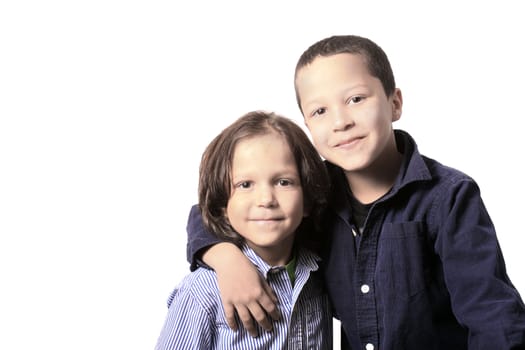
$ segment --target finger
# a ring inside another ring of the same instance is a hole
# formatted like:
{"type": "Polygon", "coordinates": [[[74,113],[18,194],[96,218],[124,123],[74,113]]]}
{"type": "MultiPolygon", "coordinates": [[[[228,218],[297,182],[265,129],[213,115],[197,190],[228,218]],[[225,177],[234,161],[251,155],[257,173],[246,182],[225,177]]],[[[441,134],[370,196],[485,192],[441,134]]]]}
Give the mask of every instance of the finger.
{"type": "Polygon", "coordinates": [[[251,314],[249,310],[245,307],[238,307],[237,309],[237,313],[239,318],[241,322],[244,327],[252,337],[257,337],[258,335],[258,331],[251,314]]]}
{"type": "Polygon", "coordinates": [[[253,303],[249,305],[249,311],[251,314],[253,318],[261,327],[267,331],[271,331],[273,327],[272,323],[264,309],[263,309],[259,303],[253,303]]]}
{"type": "Polygon", "coordinates": [[[277,307],[278,300],[273,291],[265,282],[263,285],[265,290],[267,294],[262,296],[259,301],[260,305],[264,310],[265,312],[271,319],[276,320],[280,320],[280,314],[277,307]]]}
{"type": "Polygon", "coordinates": [[[263,289],[266,294],[271,300],[271,302],[276,304],[278,303],[278,299],[272,288],[270,286],[267,281],[261,278],[261,285],[263,289]]]}
{"type": "Polygon", "coordinates": [[[232,304],[223,305],[226,319],[228,325],[233,331],[237,331],[238,327],[237,321],[235,315],[235,310],[232,304]]]}

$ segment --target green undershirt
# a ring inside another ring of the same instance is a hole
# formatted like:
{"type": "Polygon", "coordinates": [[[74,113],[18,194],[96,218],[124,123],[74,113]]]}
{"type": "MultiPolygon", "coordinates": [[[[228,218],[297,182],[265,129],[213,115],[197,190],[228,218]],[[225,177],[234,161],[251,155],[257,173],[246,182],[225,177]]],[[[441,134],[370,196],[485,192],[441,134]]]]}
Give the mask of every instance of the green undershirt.
{"type": "Polygon", "coordinates": [[[292,287],[293,287],[295,282],[296,276],[295,277],[296,263],[296,256],[295,251],[289,263],[285,265],[285,267],[290,279],[292,287]]]}

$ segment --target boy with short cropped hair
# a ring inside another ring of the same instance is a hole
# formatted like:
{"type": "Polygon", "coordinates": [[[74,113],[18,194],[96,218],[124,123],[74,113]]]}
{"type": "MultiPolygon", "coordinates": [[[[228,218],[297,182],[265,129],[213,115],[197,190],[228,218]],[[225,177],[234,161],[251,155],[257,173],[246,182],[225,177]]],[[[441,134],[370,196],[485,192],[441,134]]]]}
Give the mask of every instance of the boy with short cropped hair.
{"type": "MultiPolygon", "coordinates": [[[[326,235],[322,256],[325,282],[337,316],[343,322],[343,349],[402,349],[479,349],[496,350],[525,349],[525,309],[522,299],[508,277],[494,227],[483,203],[478,185],[472,178],[419,153],[415,142],[407,132],[393,129],[392,123],[401,117],[403,101],[401,91],[397,88],[388,58],[379,46],[367,38],[349,35],[325,38],[308,48],[299,59],[295,73],[295,88],[298,103],[317,150],[324,158],[332,182],[331,199],[323,218],[322,228],[326,235]]],[[[237,309],[246,329],[251,329],[250,316],[269,329],[269,321],[260,311],[268,311],[272,318],[276,317],[272,296],[254,278],[232,247],[222,242],[207,249],[215,241],[208,239],[204,230],[195,229],[199,224],[199,217],[193,214],[189,232],[189,257],[192,261],[203,253],[203,259],[217,270],[223,290],[223,303],[231,313],[237,309]],[[249,285],[224,273],[232,264],[244,269],[236,274],[248,277],[249,285]]]]}

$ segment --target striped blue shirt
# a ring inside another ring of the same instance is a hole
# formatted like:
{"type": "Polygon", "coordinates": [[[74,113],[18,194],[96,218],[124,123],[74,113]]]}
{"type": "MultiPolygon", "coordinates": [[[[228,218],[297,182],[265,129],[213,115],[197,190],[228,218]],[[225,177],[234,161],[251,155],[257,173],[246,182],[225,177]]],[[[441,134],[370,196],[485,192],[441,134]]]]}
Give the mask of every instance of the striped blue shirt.
{"type": "Polygon", "coordinates": [[[201,267],[185,277],[168,299],[168,314],[156,346],[156,350],[220,349],[229,350],[253,349],[278,350],[286,349],[295,350],[311,349],[316,350],[332,349],[332,319],[331,308],[318,271],[317,256],[304,249],[299,250],[295,272],[296,279],[293,287],[285,267],[273,267],[268,265],[248,247],[244,245],[243,252],[251,260],[268,282],[278,297],[278,305],[281,316],[280,320],[273,322],[273,330],[268,332],[259,327],[259,337],[252,338],[242,326],[237,331],[233,331],[228,327],[221,301],[215,272],[201,267]]]}

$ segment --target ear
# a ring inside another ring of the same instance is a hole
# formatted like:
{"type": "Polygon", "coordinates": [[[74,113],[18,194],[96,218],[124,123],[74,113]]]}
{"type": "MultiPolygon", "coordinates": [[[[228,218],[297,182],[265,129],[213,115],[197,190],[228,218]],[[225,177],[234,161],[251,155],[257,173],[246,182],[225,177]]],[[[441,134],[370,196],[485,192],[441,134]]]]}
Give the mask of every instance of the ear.
{"type": "Polygon", "coordinates": [[[401,118],[403,101],[401,90],[397,87],[391,97],[392,109],[392,122],[399,120],[401,118]]]}

